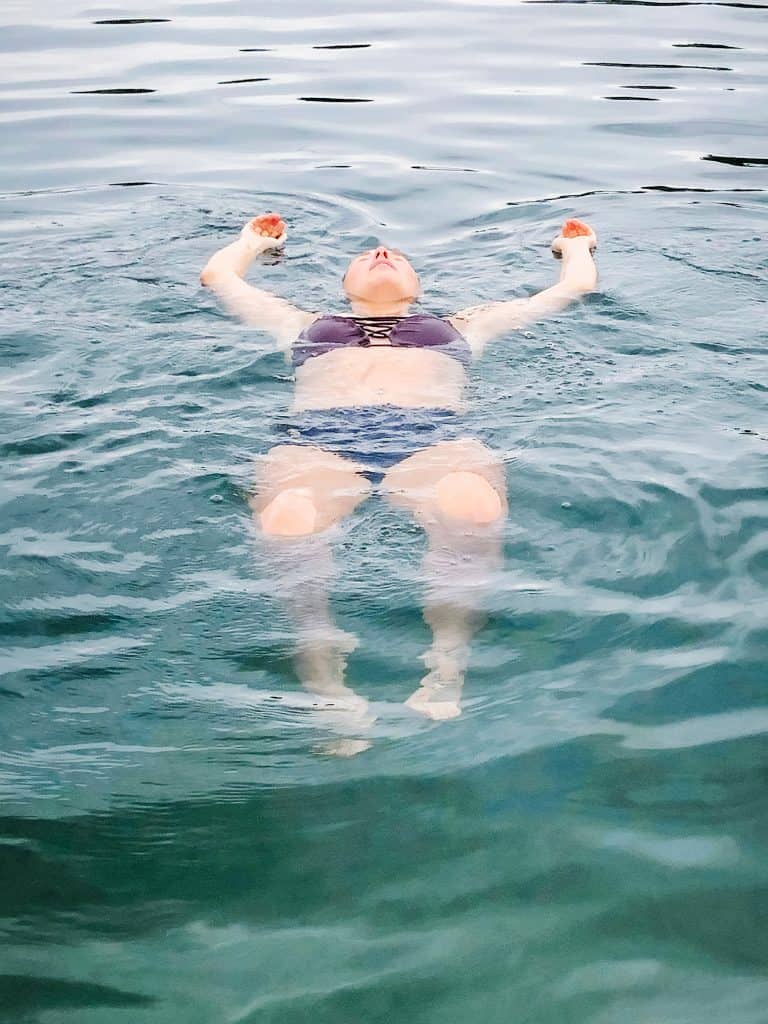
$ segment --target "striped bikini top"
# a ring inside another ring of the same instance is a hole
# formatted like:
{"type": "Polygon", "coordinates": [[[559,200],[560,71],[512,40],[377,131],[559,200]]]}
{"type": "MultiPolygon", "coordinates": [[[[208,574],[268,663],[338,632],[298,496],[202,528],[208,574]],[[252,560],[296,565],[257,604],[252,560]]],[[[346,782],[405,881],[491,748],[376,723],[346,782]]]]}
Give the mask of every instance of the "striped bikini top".
{"type": "Polygon", "coordinates": [[[301,366],[310,359],[341,348],[360,347],[430,348],[448,355],[466,366],[471,360],[471,350],[466,340],[448,321],[429,314],[416,314],[402,317],[363,317],[323,316],[302,331],[292,348],[292,362],[295,367],[301,366]]]}

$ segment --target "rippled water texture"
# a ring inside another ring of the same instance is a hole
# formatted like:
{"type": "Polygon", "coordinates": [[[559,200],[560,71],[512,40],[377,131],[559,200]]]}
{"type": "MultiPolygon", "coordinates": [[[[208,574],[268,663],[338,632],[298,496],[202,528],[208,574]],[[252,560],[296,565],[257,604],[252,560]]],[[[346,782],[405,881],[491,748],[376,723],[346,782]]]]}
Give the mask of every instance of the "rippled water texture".
{"type": "Polygon", "coordinates": [[[261,1024],[387,1022],[418,1024],[764,1024],[768,1002],[766,803],[768,511],[766,391],[766,4],[418,2],[405,5],[212,2],[98,6],[6,1],[2,11],[2,442],[0,758],[0,1021],[48,1024],[261,1024]],[[417,681],[428,633],[420,617],[422,536],[406,518],[373,499],[362,505],[339,544],[338,622],[360,636],[349,679],[377,708],[371,749],[351,760],[325,756],[328,733],[295,683],[288,630],[246,503],[253,468],[290,396],[290,371],[261,336],[234,325],[196,283],[201,263],[252,214],[274,207],[287,217],[288,249],[256,269],[267,285],[306,308],[340,309],[339,276],[348,256],[379,237],[411,252],[428,292],[423,307],[446,313],[476,301],[527,294],[555,279],[548,245],[564,216],[580,215],[598,226],[601,291],[573,312],[496,343],[472,377],[473,408],[506,461],[510,510],[504,560],[473,655],[462,718],[436,726],[401,708],[417,681]]]}

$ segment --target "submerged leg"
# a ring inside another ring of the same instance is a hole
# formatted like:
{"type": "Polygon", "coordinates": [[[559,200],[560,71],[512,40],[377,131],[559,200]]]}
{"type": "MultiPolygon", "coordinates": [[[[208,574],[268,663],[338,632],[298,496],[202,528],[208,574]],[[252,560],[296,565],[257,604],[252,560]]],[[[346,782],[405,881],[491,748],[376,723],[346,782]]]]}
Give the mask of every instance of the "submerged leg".
{"type": "Polygon", "coordinates": [[[343,707],[365,708],[365,702],[344,684],[347,654],[356,646],[355,638],[336,628],[331,612],[329,592],[335,571],[328,530],[354,510],[370,491],[369,483],[356,472],[355,464],[318,448],[284,445],[271,449],[259,467],[256,491],[251,503],[256,521],[265,539],[273,566],[276,593],[293,621],[296,632],[295,662],[298,676],[306,689],[343,707]]]}
{"type": "Polygon", "coordinates": [[[506,509],[503,469],[495,455],[475,440],[444,442],[416,454],[392,469],[385,480],[390,501],[411,511],[427,533],[428,547],[424,562],[426,590],[423,617],[432,630],[432,645],[423,657],[428,670],[418,690],[405,702],[414,709],[436,720],[459,716],[461,694],[473,635],[483,620],[483,602],[501,561],[501,536],[506,509]]]}

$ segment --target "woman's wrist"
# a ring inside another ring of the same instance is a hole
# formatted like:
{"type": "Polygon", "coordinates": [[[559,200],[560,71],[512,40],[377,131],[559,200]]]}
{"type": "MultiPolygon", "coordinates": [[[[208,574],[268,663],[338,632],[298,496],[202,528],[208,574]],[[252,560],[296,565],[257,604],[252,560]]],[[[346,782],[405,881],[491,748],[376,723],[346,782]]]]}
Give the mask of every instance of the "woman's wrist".
{"type": "Polygon", "coordinates": [[[596,286],[598,274],[596,265],[592,257],[590,249],[586,247],[578,249],[572,249],[563,253],[560,280],[560,284],[577,293],[585,293],[593,290],[596,286]]]}
{"type": "Polygon", "coordinates": [[[592,256],[597,248],[595,240],[582,235],[574,239],[561,239],[559,255],[565,260],[582,257],[586,255],[592,256]]]}
{"type": "Polygon", "coordinates": [[[241,231],[239,241],[244,250],[255,256],[263,253],[275,245],[275,239],[258,233],[254,230],[250,222],[245,225],[241,231]]]}

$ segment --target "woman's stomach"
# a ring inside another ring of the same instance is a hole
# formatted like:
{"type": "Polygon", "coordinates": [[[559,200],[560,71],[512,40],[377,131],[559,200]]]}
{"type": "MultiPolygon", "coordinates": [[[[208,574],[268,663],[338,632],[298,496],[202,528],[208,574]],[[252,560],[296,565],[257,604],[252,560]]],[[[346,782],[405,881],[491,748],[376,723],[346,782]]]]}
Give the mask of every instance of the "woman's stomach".
{"type": "Polygon", "coordinates": [[[460,411],[463,407],[462,396],[466,378],[463,366],[453,358],[437,351],[425,349],[401,349],[385,346],[374,348],[361,347],[338,349],[310,359],[296,370],[296,390],[292,407],[294,411],[384,405],[408,408],[439,408],[460,411]]]}

